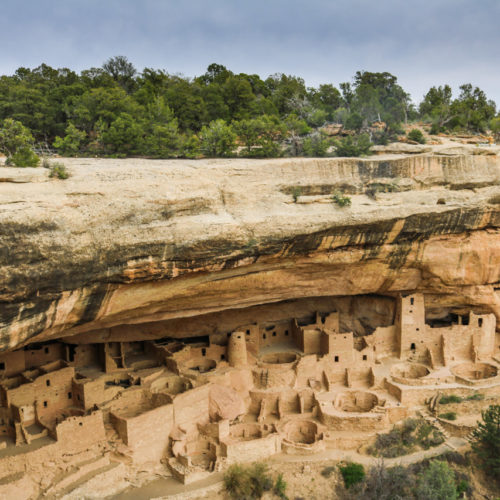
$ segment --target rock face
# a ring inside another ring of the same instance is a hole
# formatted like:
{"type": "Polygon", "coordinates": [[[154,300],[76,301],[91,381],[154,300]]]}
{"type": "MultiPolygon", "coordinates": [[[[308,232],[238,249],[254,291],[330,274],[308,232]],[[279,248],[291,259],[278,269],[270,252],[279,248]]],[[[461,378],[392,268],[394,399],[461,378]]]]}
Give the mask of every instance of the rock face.
{"type": "MultiPolygon", "coordinates": [[[[445,155],[427,153],[408,156],[380,156],[369,159],[304,159],[168,161],[137,160],[64,160],[71,175],[68,180],[30,183],[0,182],[0,350],[10,350],[31,342],[92,332],[109,332],[111,327],[169,321],[174,325],[183,319],[204,325],[222,311],[235,310],[244,315],[251,308],[290,300],[373,294],[391,296],[410,291],[425,292],[427,309],[434,317],[471,308],[480,313],[492,312],[500,319],[500,160],[497,155],[445,155]],[[330,200],[335,190],[350,195],[353,205],[341,208],[330,200]]],[[[173,335],[190,336],[180,328],[172,328],[173,335]]]]}

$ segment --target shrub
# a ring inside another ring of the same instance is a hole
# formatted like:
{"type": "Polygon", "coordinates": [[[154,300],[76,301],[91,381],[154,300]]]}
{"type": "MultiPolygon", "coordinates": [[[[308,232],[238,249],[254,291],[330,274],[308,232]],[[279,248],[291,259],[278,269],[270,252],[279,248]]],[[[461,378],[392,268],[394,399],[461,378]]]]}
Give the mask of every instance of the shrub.
{"type": "Polygon", "coordinates": [[[415,492],[417,500],[427,500],[431,499],[440,500],[456,500],[458,496],[456,487],[454,474],[445,461],[432,460],[425,471],[420,475],[415,492]]]}
{"type": "Polygon", "coordinates": [[[6,164],[21,167],[36,167],[39,163],[40,159],[32,150],[33,138],[29,129],[23,125],[18,121],[8,118],[6,118],[0,128],[0,151],[6,155],[6,164]]]}
{"type": "Polygon", "coordinates": [[[226,490],[233,499],[238,500],[255,500],[261,498],[265,491],[270,491],[273,487],[273,482],[268,472],[266,465],[261,463],[256,463],[246,466],[238,464],[231,465],[226,472],[224,476],[224,483],[226,490]]]}
{"type": "Polygon", "coordinates": [[[350,206],[351,204],[351,198],[338,192],[332,195],[332,202],[336,204],[341,207],[350,206]]]}
{"type": "Polygon", "coordinates": [[[292,189],[292,195],[294,203],[297,203],[298,199],[301,194],[302,191],[300,187],[298,186],[297,186],[292,189]]]}
{"type": "Polygon", "coordinates": [[[408,139],[409,139],[416,142],[421,144],[425,144],[426,140],[421,130],[417,129],[412,129],[408,134],[408,139]]]}
{"type": "Polygon", "coordinates": [[[341,157],[353,157],[358,156],[365,155],[369,154],[372,144],[367,134],[363,134],[354,137],[348,136],[344,138],[337,142],[336,147],[336,156],[341,157]]]}
{"type": "Polygon", "coordinates": [[[283,500],[288,500],[288,498],[285,492],[286,492],[287,484],[284,480],[282,474],[279,474],[277,478],[273,488],[273,492],[280,498],[283,500]]]}
{"type": "Polygon", "coordinates": [[[472,433],[473,439],[472,443],[472,448],[475,454],[480,458],[482,466],[487,473],[493,477],[500,478],[500,405],[491,405],[488,409],[482,412],[482,419],[472,433]]]}
{"type": "Polygon", "coordinates": [[[29,147],[23,147],[15,152],[12,156],[7,157],[6,162],[7,165],[12,165],[18,167],[36,167],[39,165],[40,159],[29,147]]]}
{"type": "Polygon", "coordinates": [[[457,419],[457,415],[456,412],[446,412],[438,415],[439,417],[440,418],[453,421],[457,419]]]}
{"type": "Polygon", "coordinates": [[[86,133],[77,129],[74,125],[70,122],[66,128],[64,138],[57,136],[54,141],[54,146],[59,152],[61,154],[65,156],[73,156],[77,155],[80,150],[81,144],[86,138],[86,133]]]}
{"type": "Polygon", "coordinates": [[[362,481],[365,477],[365,473],[363,465],[361,464],[351,462],[344,465],[338,465],[343,478],[346,489],[348,489],[352,486],[362,481]]]}
{"type": "Polygon", "coordinates": [[[461,403],[463,400],[464,399],[459,396],[455,395],[451,394],[453,395],[445,396],[446,395],[441,396],[440,400],[439,401],[440,404],[459,403],[461,403]]]}
{"type": "Polygon", "coordinates": [[[357,499],[370,500],[392,500],[412,498],[412,490],[414,487],[414,478],[403,466],[399,465],[388,469],[382,460],[378,463],[369,469],[363,484],[363,490],[356,497],[357,499]]]}
{"type": "Polygon", "coordinates": [[[304,156],[309,157],[323,157],[327,156],[329,148],[331,144],[331,140],[325,137],[321,134],[316,132],[305,138],[303,142],[303,152],[304,156]]]}
{"type": "Polygon", "coordinates": [[[484,394],[480,393],[475,393],[475,394],[467,396],[466,399],[466,400],[479,401],[484,400],[485,397],[484,394]]]}
{"type": "Polygon", "coordinates": [[[66,168],[64,164],[60,163],[57,162],[50,165],[50,170],[49,177],[53,178],[56,177],[59,179],[63,180],[68,178],[69,177],[69,173],[66,168]]]}
{"type": "Polygon", "coordinates": [[[231,155],[236,146],[236,135],[231,126],[227,124],[224,120],[218,119],[203,127],[200,134],[200,149],[207,157],[222,157],[231,155]]]}

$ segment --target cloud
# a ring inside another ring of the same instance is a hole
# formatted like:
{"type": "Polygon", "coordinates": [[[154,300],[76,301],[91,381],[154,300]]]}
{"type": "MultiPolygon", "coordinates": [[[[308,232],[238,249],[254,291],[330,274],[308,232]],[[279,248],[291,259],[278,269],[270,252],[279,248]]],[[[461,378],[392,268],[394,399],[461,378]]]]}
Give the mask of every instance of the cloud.
{"type": "Polygon", "coordinates": [[[11,73],[19,66],[35,67],[43,62],[56,67],[70,67],[77,70],[100,65],[110,56],[124,54],[139,68],[155,67],[192,76],[201,74],[210,62],[219,62],[238,72],[258,73],[264,76],[278,71],[302,76],[309,85],[350,80],[356,70],[389,71],[398,76],[402,84],[417,102],[431,85],[449,83],[455,86],[468,81],[480,86],[500,104],[500,88],[498,84],[500,73],[500,31],[498,27],[500,4],[497,0],[483,0],[473,3],[467,0],[424,0],[420,2],[405,2],[401,0],[251,0],[52,0],[46,3],[35,0],[3,0],[4,25],[0,35],[3,51],[0,72],[11,73]]]}

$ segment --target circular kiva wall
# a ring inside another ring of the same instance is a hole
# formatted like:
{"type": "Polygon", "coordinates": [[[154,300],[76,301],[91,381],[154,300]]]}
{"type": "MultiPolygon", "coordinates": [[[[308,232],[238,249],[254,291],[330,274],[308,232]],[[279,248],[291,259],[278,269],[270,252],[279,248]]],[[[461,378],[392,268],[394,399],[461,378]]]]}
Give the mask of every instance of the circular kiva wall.
{"type": "Polygon", "coordinates": [[[485,363],[474,363],[470,362],[459,364],[452,368],[452,372],[457,378],[465,380],[473,383],[481,381],[487,379],[495,377],[498,375],[498,371],[497,367],[491,364],[485,363]]]}
{"type": "Polygon", "coordinates": [[[414,385],[418,384],[419,379],[421,379],[426,376],[430,374],[430,370],[425,365],[416,363],[403,363],[394,366],[391,370],[391,376],[396,382],[409,384],[414,385]]]}
{"type": "Polygon", "coordinates": [[[334,402],[334,407],[338,410],[346,412],[351,412],[362,413],[371,411],[378,403],[378,397],[373,393],[361,391],[350,391],[341,393],[337,396],[334,402]]]}
{"type": "Polygon", "coordinates": [[[199,372],[200,373],[205,373],[214,370],[217,364],[215,360],[207,358],[196,358],[185,362],[183,366],[184,368],[199,372]]]}
{"type": "Polygon", "coordinates": [[[292,421],[287,424],[284,429],[285,437],[290,443],[305,445],[311,445],[319,440],[318,426],[315,422],[307,420],[302,420],[298,421],[292,421]]]}

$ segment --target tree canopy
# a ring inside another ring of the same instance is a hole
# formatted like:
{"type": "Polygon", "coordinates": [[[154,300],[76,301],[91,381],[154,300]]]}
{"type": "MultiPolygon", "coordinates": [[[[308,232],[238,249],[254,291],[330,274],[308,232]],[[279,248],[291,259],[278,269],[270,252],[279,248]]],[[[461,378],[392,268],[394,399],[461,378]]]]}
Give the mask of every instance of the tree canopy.
{"type": "Polygon", "coordinates": [[[469,84],[462,85],[455,99],[449,85],[432,87],[417,108],[394,75],[387,72],[358,71],[351,82],[321,84],[317,87],[307,87],[304,80],[298,76],[276,73],[264,79],[255,74],[235,73],[220,63],[210,64],[202,75],[192,78],[155,68],[144,68],[140,73],[124,55],[108,58],[100,68],[89,68],[78,73],[68,68],[52,68],[44,63],[33,69],[19,67],[13,75],[0,76],[0,124],[9,118],[27,128],[35,141],[49,144],[65,155],[140,155],[160,158],[214,154],[232,155],[239,151],[245,156],[324,155],[335,149],[335,144],[319,132],[325,125],[335,123],[356,134],[368,134],[371,141],[380,143],[394,138],[399,134],[403,123],[419,118],[432,123],[435,132],[446,130],[482,132],[489,127],[497,134],[499,128],[495,105],[482,90],[469,84]],[[208,137],[217,131],[228,139],[222,149],[207,146],[208,137]]]}

